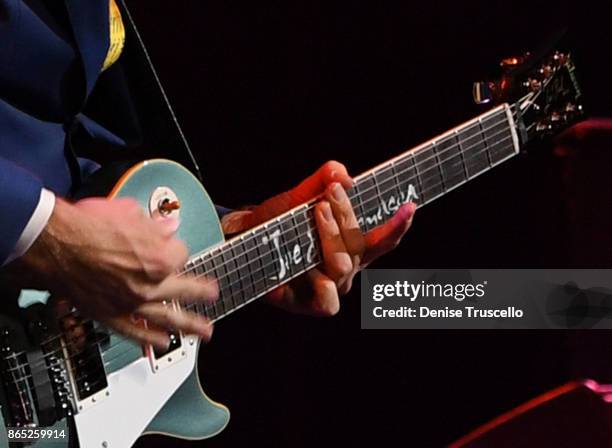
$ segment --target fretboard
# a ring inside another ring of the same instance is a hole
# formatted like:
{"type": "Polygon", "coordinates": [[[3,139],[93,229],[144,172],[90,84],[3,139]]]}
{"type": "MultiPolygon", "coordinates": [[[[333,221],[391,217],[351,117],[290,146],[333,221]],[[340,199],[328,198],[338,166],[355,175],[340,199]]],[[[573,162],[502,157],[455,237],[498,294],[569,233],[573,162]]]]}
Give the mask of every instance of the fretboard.
{"type": "MultiPolygon", "coordinates": [[[[427,204],[517,154],[519,150],[519,142],[511,109],[508,105],[502,105],[436,138],[398,156],[357,177],[354,185],[348,192],[362,231],[367,232],[384,223],[405,203],[413,201],[420,207],[427,204]]],[[[221,295],[217,301],[208,305],[196,305],[195,309],[212,320],[216,321],[319,264],[322,258],[313,213],[315,201],[298,207],[223,244],[192,258],[185,267],[185,272],[197,275],[204,275],[217,278],[221,295]]]]}

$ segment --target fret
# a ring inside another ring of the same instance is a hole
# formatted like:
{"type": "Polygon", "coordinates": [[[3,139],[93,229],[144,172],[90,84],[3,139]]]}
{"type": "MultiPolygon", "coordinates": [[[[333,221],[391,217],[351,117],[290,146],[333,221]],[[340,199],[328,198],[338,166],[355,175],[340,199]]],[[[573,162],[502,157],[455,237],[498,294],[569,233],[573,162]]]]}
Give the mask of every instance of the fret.
{"type": "Polygon", "coordinates": [[[418,166],[418,170],[422,186],[421,195],[421,202],[427,202],[440,195],[444,192],[441,175],[437,165],[435,150],[433,145],[429,145],[416,152],[414,156],[416,165],[418,166]]]}
{"type": "Polygon", "coordinates": [[[223,299],[222,277],[223,271],[222,261],[220,257],[221,251],[222,250],[216,249],[211,255],[216,262],[213,262],[213,267],[210,273],[213,278],[217,280],[218,284],[219,292],[219,296],[217,300],[212,304],[212,313],[213,319],[224,314],[226,309],[223,299]]]}
{"type": "Polygon", "coordinates": [[[457,142],[459,151],[459,155],[461,160],[461,164],[466,180],[470,180],[471,179],[466,162],[466,158],[464,152],[469,146],[466,147],[463,143],[462,135],[465,136],[465,132],[472,126],[468,126],[464,128],[461,133],[457,133],[457,142]]]}
{"type": "Polygon", "coordinates": [[[234,291],[235,287],[232,283],[232,279],[230,273],[234,270],[234,266],[231,265],[232,258],[231,245],[228,245],[222,250],[220,255],[221,259],[221,263],[219,267],[220,277],[219,281],[220,295],[220,301],[223,301],[225,311],[235,308],[234,297],[234,291]]]}
{"type": "Polygon", "coordinates": [[[398,191],[393,166],[394,165],[390,164],[374,172],[379,189],[382,202],[386,207],[394,207],[399,201],[399,189],[398,191]]]}
{"type": "Polygon", "coordinates": [[[448,136],[441,140],[436,145],[440,162],[440,168],[446,191],[450,190],[466,180],[466,173],[464,169],[461,151],[459,143],[459,135],[457,131],[452,135],[448,136]]]}
{"type": "Polygon", "coordinates": [[[280,230],[278,227],[278,222],[274,222],[265,227],[265,233],[261,236],[262,248],[262,270],[264,274],[265,285],[267,289],[277,285],[279,280],[278,274],[282,272],[283,266],[282,261],[276,257],[276,249],[280,244],[279,238],[280,230]]]}
{"type": "Polygon", "coordinates": [[[363,188],[363,184],[356,182],[348,191],[347,189],[347,194],[351,202],[352,207],[358,220],[365,215],[364,205],[361,200],[362,199],[361,195],[363,188]]]}
{"type": "Polygon", "coordinates": [[[246,245],[253,259],[251,272],[251,276],[253,279],[255,294],[259,294],[266,290],[266,284],[265,275],[261,253],[261,239],[256,232],[252,232],[247,240],[246,245]]]}
{"type": "Polygon", "coordinates": [[[306,252],[308,248],[308,244],[304,244],[304,236],[300,236],[300,224],[297,213],[291,214],[291,227],[292,225],[291,236],[287,239],[290,239],[294,248],[292,253],[293,261],[295,265],[296,271],[303,272],[309,267],[306,260],[306,252]]]}
{"type": "Polygon", "coordinates": [[[483,131],[484,137],[487,143],[487,147],[490,160],[492,166],[504,159],[513,152],[507,150],[511,134],[506,114],[502,111],[501,115],[498,113],[486,118],[482,120],[483,131]]]}
{"type": "Polygon", "coordinates": [[[410,185],[412,185],[418,195],[422,189],[422,187],[417,174],[417,169],[415,165],[414,157],[411,155],[407,155],[394,163],[394,168],[396,175],[398,185],[398,189],[401,193],[404,203],[405,201],[405,196],[410,189],[410,185]]]}
{"type": "MultiPolygon", "coordinates": [[[[482,149],[481,153],[474,153],[470,159],[479,159],[483,162],[486,162],[485,167],[478,171],[477,174],[487,170],[493,166],[493,161],[491,160],[490,145],[488,141],[484,132],[484,126],[481,119],[478,122],[478,135],[482,144],[482,149]]],[[[472,160],[470,160],[470,163],[473,164],[472,160]]]]}
{"type": "Polygon", "coordinates": [[[279,237],[280,244],[275,257],[277,257],[284,268],[279,273],[279,280],[290,277],[296,272],[294,261],[293,252],[294,247],[296,247],[295,236],[292,223],[289,215],[282,218],[279,222],[279,228],[280,232],[279,237]]]}
{"type": "Polygon", "coordinates": [[[394,174],[394,169],[392,164],[389,164],[375,172],[375,176],[379,188],[380,200],[380,204],[383,214],[383,219],[386,221],[400,208],[403,203],[401,192],[398,190],[396,178],[394,174]]]}
{"type": "MultiPolygon", "coordinates": [[[[440,150],[439,149],[439,142],[435,141],[431,143],[431,150],[434,154],[433,159],[437,168],[438,174],[439,172],[440,178],[439,183],[441,187],[443,192],[447,190],[444,174],[442,170],[441,163],[441,158],[439,154],[440,150]]],[[[433,168],[430,168],[429,171],[434,171],[433,168]]]]}
{"type": "Polygon", "coordinates": [[[243,297],[245,302],[247,301],[256,294],[256,289],[253,274],[253,265],[257,263],[257,258],[253,254],[254,244],[253,239],[251,234],[248,234],[240,238],[240,245],[242,252],[238,258],[237,263],[240,267],[243,277],[243,297]]]}
{"type": "Polygon", "coordinates": [[[240,240],[235,240],[230,244],[231,260],[225,265],[229,272],[229,276],[232,294],[232,301],[235,306],[239,306],[246,301],[245,295],[244,276],[245,272],[244,265],[242,265],[238,262],[237,247],[241,244],[240,240]]]}
{"type": "MultiPolygon", "coordinates": [[[[211,277],[213,276],[213,272],[214,266],[211,254],[209,253],[204,255],[201,259],[200,263],[203,267],[204,275],[211,277]]],[[[215,312],[214,303],[208,303],[203,306],[203,314],[210,319],[214,316],[215,312]]]]}
{"type": "Polygon", "coordinates": [[[374,176],[370,173],[359,181],[361,193],[360,195],[360,199],[364,212],[362,216],[358,217],[358,221],[359,225],[364,231],[368,231],[377,226],[380,221],[382,221],[382,217],[379,212],[379,207],[378,194],[374,176]]]}
{"type": "Polygon", "coordinates": [[[304,261],[304,269],[309,268],[317,264],[320,258],[320,250],[318,237],[314,223],[311,210],[305,209],[293,215],[297,222],[296,230],[298,235],[300,247],[303,249],[302,253],[304,261]]]}
{"type": "Polygon", "coordinates": [[[218,307],[221,308],[222,314],[226,313],[230,310],[234,308],[231,285],[229,276],[227,275],[228,271],[226,261],[229,252],[225,246],[219,253],[219,259],[220,263],[217,265],[215,271],[219,289],[219,297],[217,301],[218,307]]]}

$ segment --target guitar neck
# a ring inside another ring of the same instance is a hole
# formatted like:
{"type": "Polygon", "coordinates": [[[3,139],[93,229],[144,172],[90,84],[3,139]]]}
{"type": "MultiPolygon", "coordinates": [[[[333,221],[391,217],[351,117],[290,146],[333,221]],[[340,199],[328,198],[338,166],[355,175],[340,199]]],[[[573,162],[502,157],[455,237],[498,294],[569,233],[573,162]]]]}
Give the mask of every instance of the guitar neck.
{"type": "MultiPolygon", "coordinates": [[[[362,231],[367,232],[384,223],[405,203],[413,201],[420,207],[427,204],[517,154],[519,150],[519,141],[511,106],[504,104],[384,163],[358,176],[348,194],[362,231]]],[[[314,267],[322,261],[320,248],[313,213],[316,200],[302,205],[215,248],[193,257],[185,267],[185,273],[215,277],[219,283],[220,296],[216,302],[208,305],[193,305],[196,311],[206,316],[214,322],[314,267]]]]}

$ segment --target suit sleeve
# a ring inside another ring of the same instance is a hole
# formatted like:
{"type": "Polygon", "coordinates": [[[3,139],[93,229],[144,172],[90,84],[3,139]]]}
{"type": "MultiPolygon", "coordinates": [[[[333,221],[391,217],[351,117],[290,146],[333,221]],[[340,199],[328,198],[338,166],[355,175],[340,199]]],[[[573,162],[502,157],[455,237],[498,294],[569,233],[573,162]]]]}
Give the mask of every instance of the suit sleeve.
{"type": "Polygon", "coordinates": [[[0,215],[0,264],[4,263],[11,255],[29,221],[38,205],[41,196],[42,182],[33,174],[4,158],[0,157],[0,191],[2,195],[2,209],[0,215]]]}

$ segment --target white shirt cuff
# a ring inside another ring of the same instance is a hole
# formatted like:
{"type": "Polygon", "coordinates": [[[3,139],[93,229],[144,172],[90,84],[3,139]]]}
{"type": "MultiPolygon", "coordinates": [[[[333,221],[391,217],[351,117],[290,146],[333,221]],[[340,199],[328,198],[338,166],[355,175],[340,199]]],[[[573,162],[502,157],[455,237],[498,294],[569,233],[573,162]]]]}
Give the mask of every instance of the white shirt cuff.
{"type": "Polygon", "coordinates": [[[41,191],[39,201],[34,211],[17,242],[12,252],[4,264],[6,264],[23,255],[31,246],[46,226],[54,209],[55,203],[55,195],[50,191],[43,188],[41,191]]]}

